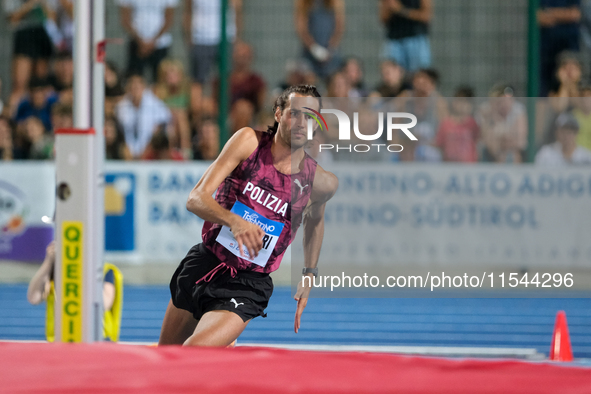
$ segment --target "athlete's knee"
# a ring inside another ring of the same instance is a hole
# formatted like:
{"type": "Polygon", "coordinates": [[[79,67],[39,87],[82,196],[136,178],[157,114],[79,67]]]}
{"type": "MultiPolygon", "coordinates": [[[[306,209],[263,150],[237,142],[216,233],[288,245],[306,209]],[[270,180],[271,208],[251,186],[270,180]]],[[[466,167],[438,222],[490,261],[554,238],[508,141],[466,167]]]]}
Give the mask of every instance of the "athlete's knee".
{"type": "Polygon", "coordinates": [[[215,335],[211,335],[206,332],[199,332],[192,335],[184,342],[183,346],[202,347],[233,347],[236,341],[236,338],[228,338],[223,336],[215,335]]]}
{"type": "Polygon", "coordinates": [[[197,322],[191,313],[182,309],[175,307],[171,300],[170,301],[165,314],[161,330],[159,341],[159,345],[182,345],[192,334],[197,324],[197,322]]]}
{"type": "Polygon", "coordinates": [[[182,346],[201,347],[224,347],[224,344],[216,343],[219,341],[216,341],[203,335],[195,334],[187,339],[182,346]]]}

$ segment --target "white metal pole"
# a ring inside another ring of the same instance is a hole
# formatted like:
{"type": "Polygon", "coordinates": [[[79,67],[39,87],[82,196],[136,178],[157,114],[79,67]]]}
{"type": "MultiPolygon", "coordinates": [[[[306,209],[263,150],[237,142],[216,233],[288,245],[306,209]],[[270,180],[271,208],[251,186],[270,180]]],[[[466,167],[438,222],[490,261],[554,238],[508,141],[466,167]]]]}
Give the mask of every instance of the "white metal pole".
{"type": "Polygon", "coordinates": [[[92,65],[93,61],[92,46],[92,4],[93,0],[76,0],[74,3],[74,20],[75,24],[74,45],[73,53],[74,57],[74,112],[73,117],[74,127],[80,129],[87,129],[92,127],[91,121],[92,111],[92,65]]]}
{"type": "Polygon", "coordinates": [[[96,263],[95,278],[96,287],[94,308],[96,321],[95,326],[98,332],[94,333],[96,340],[102,339],[103,310],[102,299],[103,268],[104,258],[104,225],[105,221],[104,210],[104,140],[104,119],[105,97],[104,70],[104,59],[100,58],[99,49],[106,50],[104,46],[105,34],[105,0],[93,0],[93,52],[92,56],[93,62],[93,85],[92,100],[93,112],[92,125],[95,131],[95,166],[97,170],[96,185],[96,205],[93,210],[95,214],[95,234],[93,247],[94,251],[94,259],[96,263]]]}
{"type": "MultiPolygon", "coordinates": [[[[102,135],[102,130],[93,130],[94,120],[98,119],[102,128],[102,119],[93,95],[98,83],[93,76],[95,57],[95,33],[104,34],[104,27],[99,31],[94,30],[95,0],[75,0],[74,5],[75,33],[74,38],[74,130],[56,130],[56,174],[58,198],[56,204],[56,262],[54,275],[56,295],[55,322],[55,341],[94,342],[102,337],[102,319],[101,315],[102,293],[102,250],[104,243],[102,238],[104,217],[101,213],[103,197],[99,189],[100,161],[97,144],[97,133],[102,135]]],[[[98,90],[104,92],[104,85],[98,90]]]]}

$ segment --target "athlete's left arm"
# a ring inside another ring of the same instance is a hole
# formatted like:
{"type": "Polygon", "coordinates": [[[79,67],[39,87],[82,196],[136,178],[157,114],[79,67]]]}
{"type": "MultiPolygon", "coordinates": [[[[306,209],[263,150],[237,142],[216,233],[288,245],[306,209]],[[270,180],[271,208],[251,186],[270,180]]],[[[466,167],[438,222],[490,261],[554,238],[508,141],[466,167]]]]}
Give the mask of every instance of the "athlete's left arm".
{"type": "MultiPolygon", "coordinates": [[[[326,203],[333,197],[337,190],[338,186],[338,180],[336,176],[318,166],[316,172],[312,192],[309,203],[304,212],[303,225],[304,253],[305,268],[316,268],[317,266],[324,234],[324,215],[326,203]]],[[[311,281],[306,281],[306,283],[300,282],[296,294],[294,298],[297,302],[297,306],[294,324],[294,331],[298,334],[302,313],[306,306],[311,288],[311,281]]]]}

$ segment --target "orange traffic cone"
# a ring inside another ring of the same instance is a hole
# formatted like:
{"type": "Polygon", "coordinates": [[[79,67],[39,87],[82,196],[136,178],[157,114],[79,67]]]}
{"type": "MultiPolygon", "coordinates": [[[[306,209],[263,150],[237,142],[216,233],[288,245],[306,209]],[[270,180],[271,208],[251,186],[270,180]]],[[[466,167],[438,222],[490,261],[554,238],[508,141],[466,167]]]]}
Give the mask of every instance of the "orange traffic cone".
{"type": "Polygon", "coordinates": [[[572,361],[573,358],[567,323],[565,311],[559,311],[557,314],[550,352],[550,360],[557,361],[572,361]]]}

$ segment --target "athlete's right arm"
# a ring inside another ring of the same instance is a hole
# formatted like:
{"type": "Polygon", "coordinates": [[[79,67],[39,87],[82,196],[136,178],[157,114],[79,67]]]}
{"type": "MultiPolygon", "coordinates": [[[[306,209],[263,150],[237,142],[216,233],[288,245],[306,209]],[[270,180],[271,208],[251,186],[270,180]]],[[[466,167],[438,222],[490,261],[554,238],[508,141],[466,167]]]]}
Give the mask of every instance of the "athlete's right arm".
{"type": "Polygon", "coordinates": [[[254,152],[258,145],[259,139],[257,132],[250,128],[243,128],[234,134],[225,146],[219,156],[206,171],[190,194],[186,206],[188,210],[203,219],[229,227],[238,243],[240,252],[242,254],[242,245],[246,246],[251,256],[257,256],[262,246],[262,240],[264,233],[259,226],[244,220],[239,216],[220,206],[212,196],[215,191],[228,175],[254,152]]]}

